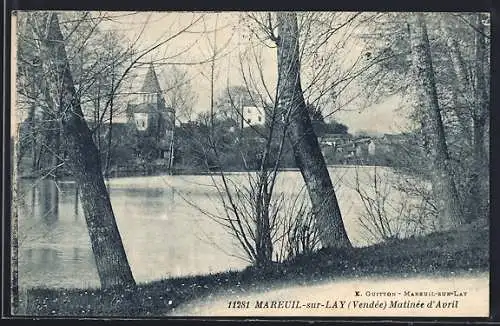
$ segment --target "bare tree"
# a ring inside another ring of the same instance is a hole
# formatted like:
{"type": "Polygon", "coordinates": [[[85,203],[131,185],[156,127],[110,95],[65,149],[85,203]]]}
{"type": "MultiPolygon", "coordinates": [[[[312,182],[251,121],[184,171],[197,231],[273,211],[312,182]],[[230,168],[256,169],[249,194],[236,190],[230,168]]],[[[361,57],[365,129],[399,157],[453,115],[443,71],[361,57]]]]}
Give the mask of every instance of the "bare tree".
{"type": "Polygon", "coordinates": [[[68,162],[78,185],[99,276],[103,287],[110,287],[118,285],[131,286],[135,284],[116,223],[115,218],[101,172],[101,167],[96,146],[92,140],[91,133],[84,119],[80,104],[78,100],[64,44],[64,39],[59,26],[58,18],[56,13],[37,13],[32,15],[32,26],[35,36],[39,41],[38,53],[42,64],[42,70],[46,77],[46,83],[40,85],[48,103],[52,104],[59,115],[63,133],[68,147],[68,162]]]}
{"type": "Polygon", "coordinates": [[[421,180],[381,167],[374,166],[373,168],[355,168],[355,178],[352,186],[361,201],[363,209],[358,217],[358,221],[365,239],[369,243],[399,239],[411,236],[420,235],[434,231],[436,223],[433,204],[428,201],[428,195],[422,193],[428,187],[421,180]]]}
{"type": "Polygon", "coordinates": [[[413,18],[413,31],[411,39],[413,58],[413,62],[415,71],[416,89],[418,100],[424,111],[422,115],[422,124],[425,128],[426,142],[433,169],[433,185],[440,212],[440,221],[445,229],[456,225],[462,223],[463,217],[456,187],[452,174],[449,155],[445,137],[443,124],[438,101],[434,72],[425,19],[423,13],[416,13],[413,18]]]}
{"type": "Polygon", "coordinates": [[[319,231],[322,245],[328,247],[350,248],[351,245],[346,233],[334,189],[316,136],[313,130],[311,122],[302,93],[300,78],[299,46],[297,18],[295,13],[277,12],[278,36],[277,42],[278,46],[278,106],[281,112],[286,113],[287,117],[286,124],[288,125],[287,134],[291,141],[297,163],[300,169],[308,190],[316,220],[316,225],[319,231]]]}
{"type": "MultiPolygon", "coordinates": [[[[271,211],[272,207],[271,201],[278,168],[277,162],[273,165],[269,160],[270,150],[273,143],[273,133],[275,129],[277,116],[276,111],[270,116],[271,122],[269,126],[268,137],[263,139],[265,144],[257,174],[253,177],[249,172],[248,177],[249,184],[245,191],[238,190],[234,193],[230,186],[227,178],[222,169],[218,172],[224,187],[218,192],[225,208],[226,217],[222,220],[226,221],[226,227],[234,234],[252,262],[261,267],[268,267],[272,260],[273,251],[272,234],[277,222],[277,210],[271,211]],[[227,196],[227,200],[223,197],[227,196]]],[[[211,47],[213,51],[213,60],[211,66],[211,98],[210,131],[209,144],[217,160],[220,160],[219,146],[214,140],[214,93],[213,89],[214,83],[215,60],[218,52],[216,33],[214,33],[214,38],[211,47]]],[[[283,137],[279,146],[278,158],[280,156],[283,142],[283,137]]],[[[243,161],[246,162],[244,153],[241,153],[243,161]]],[[[231,94],[228,95],[234,107],[234,103],[231,98],[231,94]]]]}
{"type": "MultiPolygon", "coordinates": [[[[12,183],[11,202],[15,204],[12,205],[12,210],[10,222],[11,236],[11,273],[10,277],[11,281],[11,311],[13,315],[17,314],[19,311],[19,258],[19,211],[18,207],[20,200],[18,182],[18,167],[14,167],[12,174],[12,183]]],[[[11,166],[15,166],[17,158],[19,154],[18,147],[19,142],[16,141],[15,137],[11,137],[12,157],[11,166]]],[[[19,131],[15,129],[14,134],[19,135],[19,131]]]]}
{"type": "Polygon", "coordinates": [[[192,82],[192,78],[187,71],[177,66],[172,66],[164,69],[160,75],[164,83],[164,89],[166,105],[175,110],[176,120],[183,121],[191,121],[193,118],[193,107],[197,100],[197,95],[194,91],[192,82]]]}
{"type": "Polygon", "coordinates": [[[487,140],[486,134],[489,111],[488,73],[488,58],[486,28],[484,24],[484,15],[477,12],[475,19],[475,26],[477,30],[475,34],[475,77],[474,82],[475,98],[474,96],[475,104],[473,112],[474,148],[474,162],[476,170],[473,176],[471,203],[477,203],[473,207],[471,220],[476,219],[481,216],[487,218],[487,214],[481,212],[484,208],[489,196],[488,185],[488,153],[486,140],[487,140]]]}
{"type": "MultiPolygon", "coordinates": [[[[488,107],[488,87],[474,87],[477,64],[483,65],[483,71],[488,71],[488,58],[477,60],[476,51],[481,39],[485,44],[483,51],[488,51],[489,30],[476,27],[476,18],[478,13],[427,13],[425,17],[429,42],[429,51],[432,56],[433,75],[445,141],[447,146],[451,176],[454,182],[463,211],[464,219],[469,220],[486,215],[487,197],[487,156],[483,154],[480,164],[475,163],[474,126],[482,125],[484,130],[478,134],[487,134],[487,111],[482,118],[475,121],[476,97],[479,93],[485,94],[482,108],[488,107]],[[483,167],[483,173],[478,173],[479,167],[483,167]],[[480,213],[476,210],[481,206],[480,213]]],[[[367,58],[382,57],[360,80],[360,85],[369,90],[366,99],[368,105],[393,94],[401,98],[401,102],[409,111],[410,133],[420,140],[419,148],[410,155],[404,170],[413,175],[418,175],[425,183],[431,179],[430,171],[435,171],[432,161],[427,159],[430,154],[426,139],[436,139],[433,129],[421,123],[430,120],[426,110],[422,110],[421,104],[414,101],[416,94],[422,91],[422,87],[414,87],[415,79],[411,67],[415,52],[412,47],[411,40],[415,34],[413,21],[414,13],[384,13],[372,24],[368,26],[362,39],[367,45],[367,58]]],[[[487,72],[480,80],[488,80],[487,72]]],[[[487,16],[481,12],[483,19],[487,16]]],[[[436,197],[436,203],[441,200],[436,197]]]]}
{"type": "MultiPolygon", "coordinates": [[[[287,229],[279,238],[285,242],[289,251],[290,256],[316,248],[320,238],[323,246],[333,246],[332,243],[339,243],[332,232],[331,223],[328,230],[325,230],[325,215],[333,214],[335,221],[340,222],[341,230],[335,232],[347,242],[338,246],[350,246],[342,222],[338,205],[332,211],[332,204],[337,203],[329,175],[323,159],[323,176],[329,181],[330,187],[327,197],[320,198],[318,188],[328,183],[317,178],[315,183],[309,182],[308,186],[312,185],[315,209],[310,212],[300,204],[293,221],[286,222],[277,209],[280,195],[273,193],[282,151],[285,143],[286,135],[290,138],[290,126],[294,120],[289,117],[297,112],[294,107],[284,106],[280,103],[280,81],[274,92],[265,80],[259,54],[251,45],[247,54],[240,54],[240,71],[245,85],[238,88],[228,86],[225,107],[230,119],[243,122],[245,118],[241,109],[243,99],[247,105],[262,106],[266,117],[265,129],[250,125],[245,129],[252,130],[255,137],[263,141],[259,151],[260,162],[254,173],[247,173],[249,187],[242,185],[240,190],[230,188],[230,181],[222,170],[216,173],[222,178],[222,185],[219,192],[225,211],[225,217],[212,217],[229,229],[231,234],[235,235],[251,261],[259,265],[269,264],[274,252],[280,257],[284,257],[281,250],[275,247],[276,241],[276,230],[287,229]],[[318,214],[322,215],[322,225],[318,225],[318,214]],[[247,68],[250,62],[255,65],[255,69],[247,68]],[[277,150],[278,155],[271,155],[277,150]],[[327,202],[320,202],[328,197],[327,202]]],[[[268,32],[263,39],[277,41],[274,28],[275,24],[271,19],[271,14],[265,14],[263,18],[249,17],[258,23],[266,22],[259,27],[268,32]]],[[[215,152],[215,161],[220,160],[221,152],[220,144],[211,136],[207,147],[215,152]]],[[[310,153],[303,151],[300,162],[305,162],[307,174],[314,170],[307,163],[310,153]]],[[[292,133],[294,140],[307,139],[312,135],[305,133],[300,135],[292,133]]],[[[297,75],[279,75],[279,81],[284,76],[289,79],[288,85],[294,83],[297,75]]],[[[305,116],[310,117],[301,95],[305,116]]],[[[290,66],[281,65],[278,70],[286,71],[290,66]]],[[[313,135],[319,154],[322,158],[316,137],[313,135]]],[[[246,160],[245,153],[241,152],[242,160],[246,160]]],[[[215,165],[223,170],[223,165],[219,163],[215,165]]],[[[311,144],[310,139],[301,144],[311,144]]],[[[292,68],[299,69],[300,63],[292,68]]],[[[299,56],[297,43],[297,62],[299,56]]],[[[311,122],[309,121],[310,130],[312,131],[311,122]]],[[[287,54],[293,56],[293,51],[287,54]]],[[[241,143],[240,150],[244,147],[241,143]]]]}
{"type": "Polygon", "coordinates": [[[467,147],[472,147],[472,159],[466,175],[468,179],[465,212],[467,220],[471,221],[486,215],[484,211],[488,195],[487,189],[487,164],[488,160],[485,139],[488,115],[489,97],[487,83],[488,60],[487,55],[489,34],[483,22],[486,15],[480,13],[465,15],[454,15],[445,20],[442,28],[451,61],[451,65],[453,69],[452,78],[454,82],[454,109],[459,120],[467,147]],[[464,48],[457,37],[457,32],[464,32],[464,27],[457,31],[456,24],[457,20],[467,22],[466,30],[473,33],[469,46],[464,48]]]}

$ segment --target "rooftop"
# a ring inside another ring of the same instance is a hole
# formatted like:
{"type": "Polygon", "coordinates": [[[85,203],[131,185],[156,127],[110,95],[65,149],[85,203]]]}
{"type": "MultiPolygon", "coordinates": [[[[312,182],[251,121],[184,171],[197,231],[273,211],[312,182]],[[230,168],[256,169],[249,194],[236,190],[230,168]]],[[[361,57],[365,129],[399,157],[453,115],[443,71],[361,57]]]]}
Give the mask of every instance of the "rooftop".
{"type": "Polygon", "coordinates": [[[150,65],[146,74],[143,85],[141,89],[141,92],[146,93],[162,93],[162,92],[153,64],[150,64],[150,65]]]}

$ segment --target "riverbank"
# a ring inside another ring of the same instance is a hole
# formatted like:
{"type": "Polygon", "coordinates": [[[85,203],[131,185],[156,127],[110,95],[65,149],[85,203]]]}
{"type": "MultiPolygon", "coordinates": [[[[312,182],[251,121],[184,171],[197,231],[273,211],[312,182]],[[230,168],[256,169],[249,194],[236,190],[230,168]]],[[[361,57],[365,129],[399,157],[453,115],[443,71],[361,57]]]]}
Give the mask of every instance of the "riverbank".
{"type": "Polygon", "coordinates": [[[404,239],[362,248],[354,248],[348,251],[329,249],[322,250],[310,256],[302,256],[282,264],[277,264],[266,270],[250,267],[242,271],[232,271],[213,274],[166,279],[139,285],[134,290],[120,289],[109,290],[93,289],[32,289],[28,291],[26,315],[54,316],[159,316],[171,313],[178,307],[190,301],[226,294],[236,297],[250,292],[271,290],[278,285],[312,285],[329,280],[333,281],[347,277],[380,276],[396,276],[406,278],[418,275],[445,275],[462,272],[473,273],[483,273],[489,270],[489,228],[484,225],[467,225],[455,230],[430,234],[426,236],[404,239]]]}
{"type": "MultiPolygon", "coordinates": [[[[159,176],[165,175],[194,176],[213,175],[217,175],[221,172],[217,170],[208,171],[204,170],[184,169],[174,169],[172,171],[162,170],[156,171],[136,170],[115,172],[109,173],[109,176],[103,175],[104,179],[111,179],[127,177],[159,176]]],[[[331,164],[326,166],[329,168],[354,168],[361,167],[365,168],[370,167],[378,167],[385,168],[388,166],[372,165],[366,164],[362,165],[358,164],[331,164]]],[[[43,177],[41,175],[24,173],[19,176],[20,179],[35,180],[43,177]]],[[[258,171],[256,170],[238,170],[226,170],[222,172],[225,174],[229,174],[250,173],[258,171]]],[[[72,176],[68,174],[58,175],[57,180],[71,182],[69,181],[74,181],[72,176]]],[[[278,172],[297,171],[301,170],[298,168],[289,167],[279,168],[278,172]]],[[[46,174],[43,178],[49,177],[46,174]]]]}

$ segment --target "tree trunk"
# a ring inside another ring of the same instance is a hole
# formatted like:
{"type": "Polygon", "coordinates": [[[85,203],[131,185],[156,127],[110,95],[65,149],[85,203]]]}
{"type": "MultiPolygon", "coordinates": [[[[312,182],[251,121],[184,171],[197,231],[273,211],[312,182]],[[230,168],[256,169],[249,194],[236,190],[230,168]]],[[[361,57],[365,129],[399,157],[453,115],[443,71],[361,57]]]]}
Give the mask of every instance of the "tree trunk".
{"type": "Polygon", "coordinates": [[[271,197],[268,187],[270,181],[268,172],[261,169],[257,186],[255,188],[257,192],[256,196],[256,215],[257,219],[256,228],[256,266],[265,267],[269,266],[272,260],[272,256],[273,248],[271,236],[271,230],[269,216],[269,209],[271,197]]]}
{"type": "Polygon", "coordinates": [[[11,226],[11,266],[11,310],[13,316],[19,313],[19,240],[19,205],[21,205],[18,186],[19,181],[18,179],[19,165],[15,165],[17,154],[18,156],[19,142],[19,132],[15,132],[16,137],[11,137],[11,146],[13,154],[11,163],[13,167],[12,178],[12,188],[11,199],[12,203],[11,226]]]}
{"type": "MultiPolygon", "coordinates": [[[[105,175],[106,177],[108,181],[109,179],[109,171],[111,162],[112,148],[111,150],[112,142],[113,117],[114,111],[113,113],[114,96],[115,80],[114,82],[115,72],[114,61],[112,62],[111,79],[111,88],[112,92],[110,96],[111,96],[109,102],[109,123],[108,142],[106,159],[105,170],[105,175]]],[[[109,192],[109,187],[108,190],[109,192]]]]}
{"type": "Polygon", "coordinates": [[[313,212],[316,219],[316,224],[322,245],[326,247],[349,248],[351,244],[348,238],[329,173],[316,136],[313,129],[303,96],[300,80],[300,71],[298,27],[296,14],[291,12],[278,12],[277,17],[279,30],[278,47],[278,107],[281,112],[286,112],[286,119],[288,123],[287,135],[291,141],[296,162],[300,170],[304,180],[311,200],[313,212]]]}
{"type": "MultiPolygon", "coordinates": [[[[455,81],[456,85],[454,97],[454,109],[466,139],[467,144],[471,144],[472,136],[471,129],[471,118],[469,102],[467,98],[470,94],[470,83],[466,65],[463,59],[457,40],[450,35],[447,35],[447,44],[456,80],[455,81]]],[[[447,30],[444,31],[446,34],[447,30]]]]}
{"type": "Polygon", "coordinates": [[[100,78],[98,81],[97,91],[97,95],[95,109],[95,118],[94,122],[95,124],[93,128],[95,128],[95,142],[99,155],[99,159],[101,156],[101,149],[102,151],[101,145],[101,141],[100,130],[101,126],[100,121],[100,93],[101,89],[100,78]]]}
{"type": "Polygon", "coordinates": [[[470,24],[475,26],[474,49],[475,62],[473,78],[469,74],[466,64],[461,55],[457,40],[450,36],[447,37],[447,42],[457,82],[457,93],[462,95],[462,104],[467,104],[468,114],[464,111],[467,121],[467,144],[472,144],[472,165],[470,170],[467,188],[470,194],[467,200],[465,216],[467,221],[472,221],[482,215],[485,216],[484,210],[488,196],[487,181],[488,177],[487,164],[488,160],[485,139],[486,134],[485,129],[487,122],[488,95],[486,91],[485,62],[487,62],[485,41],[484,36],[484,25],[482,24],[481,13],[475,14],[476,21],[470,24]],[[470,121],[472,121],[472,127],[470,127],[470,121]],[[468,131],[471,128],[472,132],[468,131]]]}
{"type": "Polygon", "coordinates": [[[75,221],[78,217],[79,200],[78,187],[78,186],[76,186],[75,189],[75,196],[74,211],[75,221]]]}
{"type": "Polygon", "coordinates": [[[36,121],[35,106],[32,106],[30,110],[31,110],[31,136],[32,144],[31,142],[32,148],[31,146],[32,156],[32,168],[32,175],[34,175],[38,172],[37,161],[37,129],[38,127],[36,121]]]}
{"type": "Polygon", "coordinates": [[[434,73],[426,25],[424,18],[423,13],[416,13],[415,16],[414,32],[411,37],[412,51],[414,70],[415,75],[417,99],[419,104],[424,109],[422,122],[428,143],[433,179],[433,189],[438,205],[441,228],[448,229],[462,223],[463,219],[458,194],[451,169],[450,162],[438,100],[434,73]]]}
{"type": "Polygon", "coordinates": [[[474,88],[475,92],[474,97],[473,126],[474,165],[474,167],[471,190],[472,213],[469,219],[474,220],[482,216],[488,217],[484,210],[488,196],[488,160],[485,145],[485,130],[488,112],[489,101],[486,87],[487,87],[485,75],[485,63],[487,63],[485,37],[485,27],[482,21],[482,14],[477,12],[475,24],[476,29],[475,36],[475,69],[474,88]]]}
{"type": "Polygon", "coordinates": [[[48,20],[42,19],[46,24],[39,24],[39,28],[47,29],[41,40],[41,57],[47,84],[50,89],[51,100],[57,105],[62,124],[63,133],[68,151],[68,163],[77,183],[90,237],[98,272],[102,287],[106,288],[117,285],[128,286],[134,286],[135,284],[116,223],[109,196],[104,183],[97,149],[92,139],[92,135],[84,118],[82,110],[77,98],[62,35],[56,13],[43,13],[48,20]]]}

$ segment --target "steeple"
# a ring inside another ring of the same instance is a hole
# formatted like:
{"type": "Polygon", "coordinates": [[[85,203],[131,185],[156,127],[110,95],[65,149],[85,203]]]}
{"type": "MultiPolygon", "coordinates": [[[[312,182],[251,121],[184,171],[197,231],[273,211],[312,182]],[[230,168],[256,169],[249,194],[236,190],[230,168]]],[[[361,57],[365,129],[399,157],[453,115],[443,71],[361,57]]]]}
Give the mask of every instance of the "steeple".
{"type": "Polygon", "coordinates": [[[141,92],[145,93],[156,94],[161,94],[162,92],[154,67],[152,63],[150,63],[149,67],[144,80],[144,83],[141,89],[141,92]]]}
{"type": "Polygon", "coordinates": [[[143,85],[140,92],[142,93],[142,103],[156,104],[161,105],[163,102],[162,92],[154,67],[152,63],[150,63],[148,70],[145,77],[143,85]]]}

